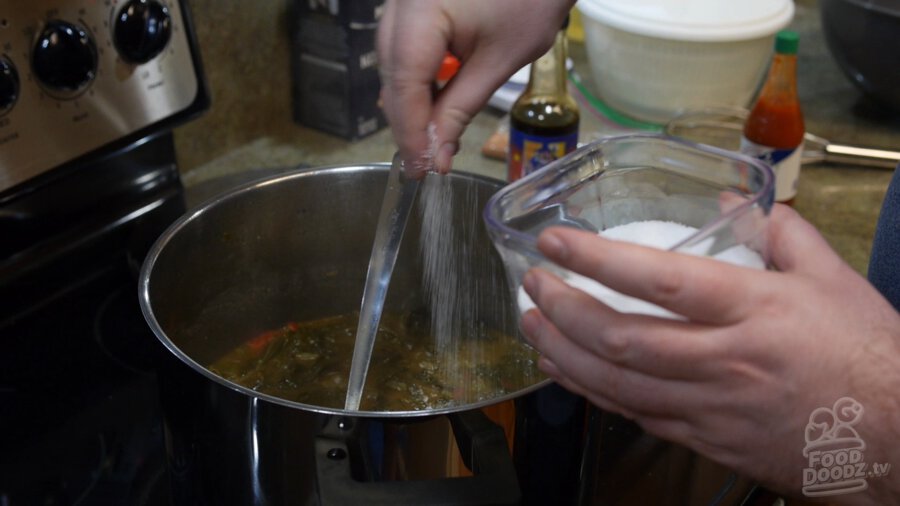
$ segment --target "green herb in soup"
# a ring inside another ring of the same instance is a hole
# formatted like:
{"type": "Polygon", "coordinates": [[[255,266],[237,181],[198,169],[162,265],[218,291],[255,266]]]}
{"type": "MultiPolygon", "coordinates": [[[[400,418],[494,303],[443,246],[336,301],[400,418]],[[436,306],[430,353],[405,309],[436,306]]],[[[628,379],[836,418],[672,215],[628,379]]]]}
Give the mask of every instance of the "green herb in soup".
{"type": "MultiPolygon", "coordinates": [[[[536,367],[537,354],[513,337],[491,330],[463,339],[455,339],[438,349],[421,318],[385,313],[381,319],[360,409],[367,411],[406,411],[441,408],[496,398],[531,386],[543,379],[536,367]]],[[[292,401],[323,407],[343,409],[358,319],[357,313],[298,323],[290,323],[282,328],[265,333],[243,344],[208,367],[219,376],[257,391],[292,401]]]]}

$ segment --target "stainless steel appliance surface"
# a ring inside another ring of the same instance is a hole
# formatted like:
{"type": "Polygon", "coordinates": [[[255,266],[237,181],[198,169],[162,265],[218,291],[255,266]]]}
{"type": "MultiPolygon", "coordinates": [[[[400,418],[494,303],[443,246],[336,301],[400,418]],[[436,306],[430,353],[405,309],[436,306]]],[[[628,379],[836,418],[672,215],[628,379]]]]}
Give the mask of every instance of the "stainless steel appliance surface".
{"type": "Polygon", "coordinates": [[[202,84],[196,73],[181,71],[193,67],[196,54],[191,51],[190,31],[182,9],[173,1],[79,1],[41,0],[30,2],[0,0],[0,136],[0,192],[106,145],[141,131],[190,107],[202,93],[202,84]]]}
{"type": "Polygon", "coordinates": [[[170,129],[207,109],[209,102],[186,4],[177,0],[57,1],[24,2],[0,0],[0,347],[0,504],[8,505],[55,504],[166,504],[167,498],[163,436],[154,367],[162,349],[142,320],[136,297],[137,268],[153,240],[185,210],[182,188],[170,129]]]}

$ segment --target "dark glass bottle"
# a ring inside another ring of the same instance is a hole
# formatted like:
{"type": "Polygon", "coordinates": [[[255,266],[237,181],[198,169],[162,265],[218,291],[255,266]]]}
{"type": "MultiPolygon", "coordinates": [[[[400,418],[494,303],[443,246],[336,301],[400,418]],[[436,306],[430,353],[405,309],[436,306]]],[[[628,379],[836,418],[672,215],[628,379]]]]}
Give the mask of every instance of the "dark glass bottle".
{"type": "Polygon", "coordinates": [[[577,146],[579,121],[580,117],[577,104],[568,92],[566,64],[567,54],[567,43],[566,30],[568,19],[557,34],[553,47],[531,65],[529,81],[525,90],[511,107],[510,140],[508,159],[508,180],[513,181],[536,170],[574,150],[577,146]]]}

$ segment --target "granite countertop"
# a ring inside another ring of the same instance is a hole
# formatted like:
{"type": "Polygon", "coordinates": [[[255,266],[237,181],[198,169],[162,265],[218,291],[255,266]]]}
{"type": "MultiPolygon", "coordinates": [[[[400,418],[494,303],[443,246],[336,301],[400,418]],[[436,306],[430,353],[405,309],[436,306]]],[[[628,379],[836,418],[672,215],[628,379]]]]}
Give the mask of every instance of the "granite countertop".
{"type": "MultiPolygon", "coordinates": [[[[212,107],[205,117],[175,131],[176,145],[185,183],[189,187],[227,174],[263,174],[274,169],[303,165],[364,164],[389,161],[395,149],[389,128],[357,142],[350,142],[294,124],[290,116],[289,70],[287,43],[258,25],[269,18],[242,16],[244,33],[232,33],[226,44],[220,39],[221,30],[205,31],[204,26],[216,26],[220,19],[203,19],[203,15],[220,16],[222,20],[232,17],[243,2],[219,2],[215,10],[202,9],[203,0],[193,2],[199,37],[213,99],[212,107]],[[271,37],[273,57],[282,59],[278,73],[249,58],[241,60],[241,51],[227,44],[241,45],[241,37],[271,37]],[[248,104],[248,95],[233,66],[236,59],[244,65],[257,66],[271,77],[264,83],[258,83],[257,104],[248,104]]],[[[800,33],[798,81],[808,131],[838,143],[900,150],[900,115],[890,115],[866,103],[830,57],[820,30],[816,0],[798,0],[793,28],[800,33]]],[[[878,212],[891,174],[891,170],[818,164],[803,166],[795,208],[818,228],[832,245],[859,273],[865,273],[878,212]]],[[[501,179],[505,178],[505,162],[482,157],[481,146],[504,119],[503,113],[487,108],[476,116],[462,138],[461,149],[454,162],[455,169],[501,179]]],[[[587,140],[597,135],[622,132],[593,114],[586,113],[582,104],[582,137],[587,140]]],[[[584,77],[589,74],[584,47],[574,42],[570,50],[577,72],[584,77]]],[[[269,17],[283,19],[284,12],[271,12],[269,17]]]]}

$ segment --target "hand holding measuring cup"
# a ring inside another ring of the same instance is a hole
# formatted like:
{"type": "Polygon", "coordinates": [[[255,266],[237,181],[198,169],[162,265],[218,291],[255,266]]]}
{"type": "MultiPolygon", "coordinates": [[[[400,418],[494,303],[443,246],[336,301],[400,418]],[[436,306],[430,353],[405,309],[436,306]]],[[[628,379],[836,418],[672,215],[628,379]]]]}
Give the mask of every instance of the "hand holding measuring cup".
{"type": "MultiPolygon", "coordinates": [[[[562,227],[549,229],[539,236],[538,249],[549,261],[633,297],[646,300],[688,318],[679,320],[618,312],[542,269],[532,269],[524,278],[523,286],[538,307],[523,315],[521,326],[529,342],[541,353],[540,369],[562,386],[585,397],[598,407],[630,417],[652,434],[682,444],[780,492],[800,496],[802,471],[809,464],[802,454],[804,427],[811,412],[849,395],[865,407],[866,415],[857,430],[866,435],[866,459],[875,462],[900,462],[900,451],[895,444],[900,430],[893,422],[896,391],[900,386],[900,356],[895,347],[900,338],[900,316],[877,291],[837,256],[815,229],[788,206],[775,205],[769,224],[770,257],[775,270],[752,270],[704,258],[603,239],[595,234],[562,227]]],[[[853,498],[863,503],[895,503],[900,496],[897,476],[892,479],[870,480],[869,490],[853,498]]]]}
{"type": "MultiPolygon", "coordinates": [[[[786,205],[770,206],[772,195],[758,200],[741,195],[748,161],[742,156],[650,136],[627,136],[600,141],[499,191],[489,203],[484,216],[510,277],[536,306],[523,312],[520,328],[530,344],[541,353],[540,369],[553,379],[601,408],[628,416],[654,435],[682,444],[778,491],[800,496],[802,472],[807,463],[802,452],[804,428],[812,411],[849,394],[873,413],[864,428],[878,447],[866,456],[877,462],[900,461],[900,452],[893,443],[900,435],[900,427],[892,426],[893,391],[900,387],[900,317],[890,304],[831,249],[814,227],[786,205]],[[688,220],[694,217],[699,229],[720,233],[694,237],[692,245],[716,237],[702,255],[663,250],[606,238],[597,232],[638,219],[688,220]],[[575,274],[627,296],[653,304],[681,318],[624,312],[569,283],[575,274]],[[752,269],[706,258],[738,242],[768,253],[769,270],[752,269]],[[731,181],[736,187],[725,194],[760,205],[744,208],[722,205],[722,191],[731,181]],[[679,170],[697,171],[682,179],[679,170]]],[[[865,499],[885,503],[900,497],[900,484],[885,480],[873,483],[865,499]]]]}

